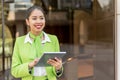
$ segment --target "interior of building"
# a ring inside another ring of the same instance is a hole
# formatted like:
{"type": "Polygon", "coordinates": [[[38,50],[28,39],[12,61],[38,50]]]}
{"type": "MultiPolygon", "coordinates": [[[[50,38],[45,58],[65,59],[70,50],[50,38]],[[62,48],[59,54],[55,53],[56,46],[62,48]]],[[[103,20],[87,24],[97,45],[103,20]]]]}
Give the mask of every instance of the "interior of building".
{"type": "Polygon", "coordinates": [[[67,55],[64,57],[63,61],[68,61],[63,65],[64,67],[64,71],[63,75],[57,80],[114,80],[115,78],[115,42],[114,38],[115,34],[115,7],[114,9],[115,4],[114,0],[5,0],[2,4],[2,0],[1,0],[0,4],[4,6],[0,5],[0,14],[5,16],[0,16],[0,69],[0,80],[20,80],[13,77],[12,77],[10,73],[11,63],[11,59],[14,45],[16,37],[22,36],[26,34],[29,30],[25,22],[25,16],[23,16],[25,13],[26,9],[33,5],[39,5],[43,7],[46,13],[47,17],[47,23],[45,27],[44,31],[48,33],[57,35],[58,39],[59,39],[60,47],[61,51],[66,51],[67,55]],[[66,60],[70,58],[73,60],[69,61],[66,60]]]}

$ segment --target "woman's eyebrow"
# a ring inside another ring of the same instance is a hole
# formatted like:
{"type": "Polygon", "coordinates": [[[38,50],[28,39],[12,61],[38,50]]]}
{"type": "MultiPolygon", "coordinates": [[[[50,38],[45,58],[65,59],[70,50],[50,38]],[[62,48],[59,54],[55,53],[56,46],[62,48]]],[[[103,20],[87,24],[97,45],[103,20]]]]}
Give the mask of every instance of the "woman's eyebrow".
{"type": "Polygon", "coordinates": [[[37,17],[37,15],[33,15],[32,17],[37,17]]]}
{"type": "MultiPolygon", "coordinates": [[[[40,17],[44,17],[44,15],[40,15],[42,16],[38,16],[40,17]]],[[[34,17],[38,17],[36,16],[31,16],[34,17]]]]}

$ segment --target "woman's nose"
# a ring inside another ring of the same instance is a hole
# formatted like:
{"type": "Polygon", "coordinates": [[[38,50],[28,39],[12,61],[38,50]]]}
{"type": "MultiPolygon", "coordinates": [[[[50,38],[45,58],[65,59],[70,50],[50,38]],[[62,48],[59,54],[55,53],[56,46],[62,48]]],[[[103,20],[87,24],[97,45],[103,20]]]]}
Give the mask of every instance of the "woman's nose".
{"type": "Polygon", "coordinates": [[[40,23],[43,22],[39,19],[38,18],[36,22],[38,23],[40,23]]]}

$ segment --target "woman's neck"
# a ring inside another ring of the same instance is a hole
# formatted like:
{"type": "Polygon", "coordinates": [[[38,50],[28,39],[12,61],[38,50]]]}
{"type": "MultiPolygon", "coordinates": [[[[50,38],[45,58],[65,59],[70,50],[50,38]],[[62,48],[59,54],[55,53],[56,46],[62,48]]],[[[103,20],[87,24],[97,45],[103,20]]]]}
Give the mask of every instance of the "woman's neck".
{"type": "Polygon", "coordinates": [[[30,31],[33,35],[38,36],[43,32],[32,32],[30,31]]]}

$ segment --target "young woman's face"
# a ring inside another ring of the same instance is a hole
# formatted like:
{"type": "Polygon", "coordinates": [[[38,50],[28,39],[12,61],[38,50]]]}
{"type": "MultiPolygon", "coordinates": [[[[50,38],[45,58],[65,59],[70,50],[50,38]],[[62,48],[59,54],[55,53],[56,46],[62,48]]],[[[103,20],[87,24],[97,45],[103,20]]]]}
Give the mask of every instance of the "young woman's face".
{"type": "Polygon", "coordinates": [[[36,9],[32,11],[28,19],[26,19],[26,22],[29,27],[30,27],[30,31],[34,34],[36,35],[40,34],[43,29],[45,26],[45,17],[43,13],[41,13],[43,12],[37,9],[36,9]]]}

